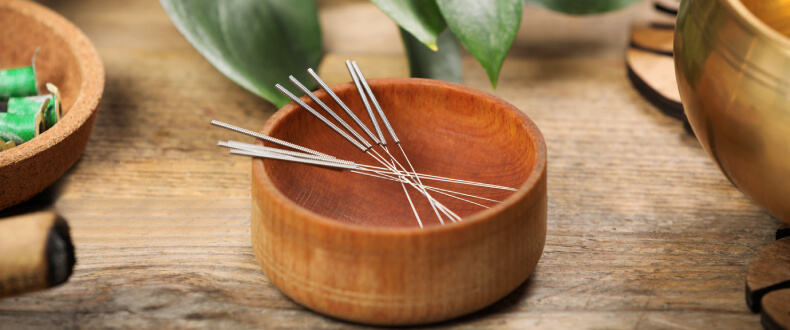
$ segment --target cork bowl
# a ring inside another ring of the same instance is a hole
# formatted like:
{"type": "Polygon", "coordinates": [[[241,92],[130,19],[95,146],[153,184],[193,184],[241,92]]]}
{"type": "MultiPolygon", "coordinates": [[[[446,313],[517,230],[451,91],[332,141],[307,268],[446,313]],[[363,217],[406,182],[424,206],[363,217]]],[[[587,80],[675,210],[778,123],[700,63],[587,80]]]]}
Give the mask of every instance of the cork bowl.
{"type": "MultiPolygon", "coordinates": [[[[400,184],[353,173],[270,160],[252,160],[252,243],[256,256],[269,279],[286,295],[308,308],[330,316],[359,323],[385,325],[411,325],[437,322],[457,317],[483,308],[504,297],[524,282],[537,264],[545,243],[547,207],[546,182],[546,150],[543,138],[535,124],[521,111],[494,96],[456,84],[420,79],[380,79],[371,81],[371,87],[391,122],[411,163],[417,172],[518,188],[515,192],[431,181],[426,184],[501,201],[497,203],[487,202],[485,208],[440,195],[435,198],[462,217],[464,221],[441,225],[426,200],[411,188],[409,192],[425,227],[420,228],[400,184]]],[[[372,165],[376,162],[302,109],[292,103],[279,110],[264,126],[262,133],[344,159],[372,165]]],[[[332,87],[343,101],[370,126],[370,122],[354,86],[350,83],[332,87]]],[[[322,90],[316,95],[352,123],[322,90]]],[[[398,148],[390,142],[390,149],[395,157],[404,162],[398,148]]],[[[314,102],[303,98],[312,107],[314,102]]]]}
{"type": "Polygon", "coordinates": [[[55,126],[24,144],[0,153],[0,209],[28,200],[52,184],[76,163],[86,146],[95,120],[96,109],[102,95],[104,84],[104,69],[96,50],[83,33],[63,17],[40,5],[29,1],[0,0],[0,21],[4,27],[0,31],[0,68],[10,68],[30,65],[31,57],[36,49],[40,48],[36,61],[37,79],[40,91],[46,82],[54,83],[61,90],[64,116],[55,126]]]}

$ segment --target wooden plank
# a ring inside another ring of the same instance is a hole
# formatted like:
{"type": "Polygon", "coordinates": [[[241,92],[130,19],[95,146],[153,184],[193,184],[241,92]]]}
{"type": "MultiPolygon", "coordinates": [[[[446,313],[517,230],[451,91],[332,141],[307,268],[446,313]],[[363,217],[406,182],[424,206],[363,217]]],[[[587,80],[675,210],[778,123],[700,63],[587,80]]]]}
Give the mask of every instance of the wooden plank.
{"type": "MultiPolygon", "coordinates": [[[[464,56],[464,84],[495,94],[520,108],[536,122],[547,139],[549,212],[547,244],[533,277],[509,296],[478,313],[442,325],[454,328],[509,327],[576,328],[759,327],[759,315],[750,313],[743,301],[743,284],[749,260],[771,241],[778,222],[745,198],[721,174],[696,141],[684,133],[680,123],[661,114],[639,96],[627,80],[623,58],[632,18],[651,8],[648,2],[621,12],[588,18],[569,17],[530,7],[512,52],[504,65],[497,90],[491,89],[483,69],[470,56],[464,56]]],[[[5,327],[208,327],[354,328],[358,327],[315,314],[293,303],[271,285],[254,258],[250,241],[250,160],[228,156],[213,146],[220,139],[250,140],[207,124],[213,118],[257,129],[276,109],[222,76],[186,42],[167,19],[157,1],[77,0],[44,2],[73,21],[94,41],[107,70],[107,84],[93,136],[81,161],[55,187],[24,208],[53,208],[69,220],[79,260],[70,282],[51,290],[0,301],[0,323],[5,327]]],[[[333,84],[350,80],[339,62],[351,56],[378,76],[407,76],[407,65],[399,53],[347,48],[328,54],[320,71],[333,84]]],[[[372,27],[360,26],[343,29],[349,34],[372,27]]],[[[372,6],[366,2],[345,2],[342,6],[372,6]]],[[[321,24],[359,24],[350,18],[347,22],[325,21],[321,24]]],[[[370,24],[392,25],[390,21],[378,20],[370,24]]]]}

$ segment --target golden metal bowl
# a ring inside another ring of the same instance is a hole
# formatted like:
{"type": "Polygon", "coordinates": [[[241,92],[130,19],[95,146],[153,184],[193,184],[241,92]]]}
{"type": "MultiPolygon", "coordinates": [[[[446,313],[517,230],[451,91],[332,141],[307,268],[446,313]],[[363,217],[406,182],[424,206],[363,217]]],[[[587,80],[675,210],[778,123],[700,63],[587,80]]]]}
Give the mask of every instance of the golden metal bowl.
{"type": "Polygon", "coordinates": [[[754,201],[785,222],[790,223],[790,0],[687,0],[682,3],[678,18],[674,46],[676,71],[681,98],[691,125],[701,144],[731,182],[754,201]]]}

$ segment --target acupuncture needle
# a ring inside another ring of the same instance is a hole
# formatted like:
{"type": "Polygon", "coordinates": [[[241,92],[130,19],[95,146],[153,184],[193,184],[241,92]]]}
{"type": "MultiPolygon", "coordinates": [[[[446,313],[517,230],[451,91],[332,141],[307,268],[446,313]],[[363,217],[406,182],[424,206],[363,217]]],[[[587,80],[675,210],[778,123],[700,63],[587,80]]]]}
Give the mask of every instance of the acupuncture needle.
{"type": "MultiPolygon", "coordinates": [[[[314,155],[330,159],[334,159],[335,157],[328,155],[297,145],[265,135],[249,130],[216,120],[212,120],[210,124],[220,127],[228,129],[235,132],[251,136],[266,141],[314,155]]],[[[418,174],[418,177],[425,179],[478,186],[499,189],[516,191],[516,189],[508,187],[499,186],[475,182],[425,174],[418,174]]],[[[392,170],[389,167],[385,168],[367,165],[359,164],[356,166],[364,167],[376,170],[392,170]]]]}
{"type": "MultiPolygon", "coordinates": [[[[369,86],[356,61],[348,61],[347,59],[346,64],[354,80],[360,94],[366,94],[370,97],[370,101],[375,107],[385,126],[403,155],[415,176],[419,184],[422,185],[421,181],[403,148],[389,121],[383,111],[369,86]]],[[[510,190],[515,191],[516,189],[500,186],[476,183],[471,181],[449,179],[459,183],[467,183],[492,188],[510,190]]],[[[365,106],[369,113],[372,114],[371,107],[364,96],[362,99],[365,106]]],[[[380,144],[385,151],[389,154],[388,148],[386,148],[386,141],[382,138],[382,143],[380,144]]],[[[398,165],[407,173],[406,169],[398,162],[398,165]]],[[[397,161],[390,153],[390,157],[395,163],[397,161]]],[[[371,120],[375,123],[375,118],[371,117],[371,120]]]]}
{"type": "MultiPolygon", "coordinates": [[[[363,103],[377,128],[377,132],[382,142],[380,145],[390,157],[393,163],[393,167],[397,163],[405,172],[409,172],[389,153],[387,146],[386,141],[376,122],[375,116],[367,100],[368,96],[375,107],[385,126],[395,142],[400,148],[399,140],[392,127],[383,112],[361,71],[355,61],[346,60],[346,65],[353,79],[363,101],[363,103]]],[[[423,187],[423,194],[427,197],[430,204],[442,224],[444,223],[435,206],[434,200],[427,191],[423,187]]],[[[419,177],[415,177],[419,186],[424,187],[420,181],[419,177]]],[[[449,218],[461,218],[454,214],[449,218]]],[[[411,172],[414,172],[413,167],[411,172]]]]}
{"type": "Polygon", "coordinates": [[[220,127],[239,133],[251,136],[266,141],[270,142],[293,149],[318,156],[321,156],[331,158],[335,158],[317,151],[294,144],[278,139],[256,132],[249,130],[216,120],[212,120],[210,124],[220,127]]]}
{"type": "MultiPolygon", "coordinates": [[[[387,143],[377,121],[374,113],[368,102],[364,88],[361,83],[350,61],[346,59],[346,65],[360,96],[364,106],[374,127],[374,128],[378,135],[378,139],[373,138],[377,145],[381,146],[386,147],[387,143]]],[[[399,172],[394,164],[392,166],[393,171],[399,172]]],[[[367,127],[360,121],[358,121],[358,125],[361,125],[363,127],[367,127]]],[[[381,159],[385,158],[377,153],[376,153],[381,159]]],[[[339,99],[334,100],[340,103],[339,99]]]]}
{"type": "MultiPolygon", "coordinates": [[[[347,134],[338,127],[332,123],[322,115],[299,98],[297,97],[281,85],[278,84],[274,86],[282,93],[291,99],[300,106],[333,130],[358,148],[364,153],[372,148],[367,147],[347,134]]],[[[386,166],[385,162],[382,164],[386,166]]],[[[367,145],[371,145],[368,142],[367,145]]]]}
{"type": "MultiPolygon", "coordinates": [[[[459,197],[453,195],[442,191],[444,189],[439,189],[434,187],[426,186],[426,189],[434,191],[440,194],[467,202],[473,204],[486,208],[491,208],[487,206],[482,204],[481,204],[459,197]]],[[[373,174],[351,170],[348,172],[365,175],[369,176],[388,180],[393,181],[401,181],[401,179],[390,177],[391,176],[373,174]]],[[[454,193],[465,195],[457,192],[456,192],[454,193]]],[[[492,201],[499,202],[499,201],[492,200],[492,201]]]]}
{"type": "Polygon", "coordinates": [[[378,135],[379,141],[377,144],[381,145],[386,146],[387,143],[377,121],[372,109],[369,104],[367,99],[365,96],[365,92],[355,71],[352,65],[350,60],[346,60],[346,65],[363,102],[365,108],[368,113],[370,119],[375,130],[378,135]]]}
{"type": "Polygon", "coordinates": [[[372,146],[368,141],[355,130],[345,121],[341,118],[330,108],[294,77],[289,75],[289,80],[306,95],[318,105],[322,109],[326,112],[334,119],[343,127],[348,131],[368,149],[370,149],[372,146]]]}
{"type": "MultiPolygon", "coordinates": [[[[339,134],[351,143],[359,148],[363,152],[367,153],[372,147],[368,142],[365,146],[347,134],[315,110],[278,83],[274,86],[282,93],[291,99],[300,106],[333,130],[339,134]]],[[[423,226],[415,207],[414,206],[407,191],[406,194],[410,204],[421,227],[423,226]]],[[[295,78],[291,81],[299,83],[295,78]]],[[[332,115],[335,112],[329,111],[332,115]]],[[[382,165],[387,165],[383,161],[382,165]]],[[[406,191],[405,186],[403,186],[404,191],[406,191]]],[[[335,118],[339,120],[339,117],[335,118]]],[[[325,111],[328,107],[324,109],[325,111]]],[[[343,126],[348,126],[347,124],[343,126]]],[[[307,90],[308,94],[309,90],[307,90]]],[[[332,117],[336,117],[336,115],[332,117]]],[[[377,130],[378,126],[376,126],[377,130]]]]}
{"type": "MultiPolygon", "coordinates": [[[[308,72],[321,87],[351,118],[373,141],[376,145],[380,145],[382,143],[359,118],[334,92],[312,69],[307,69],[308,72]]],[[[374,157],[376,160],[389,168],[389,166],[381,162],[385,158],[373,149],[369,150],[379,158],[374,157]]],[[[332,110],[328,106],[325,110],[331,112],[332,110]]],[[[368,100],[363,99],[363,103],[368,100]]],[[[313,93],[307,93],[308,96],[313,93]]],[[[361,91],[358,86],[358,91],[361,91]]]]}
{"type": "MultiPolygon", "coordinates": [[[[345,162],[343,161],[337,160],[332,156],[327,155],[296,145],[274,138],[270,137],[225,123],[217,121],[212,121],[212,124],[238,132],[249,135],[290,148],[310,152],[318,159],[326,159],[338,162],[345,162]],[[315,154],[323,155],[321,156],[315,156],[315,154]]],[[[449,192],[465,195],[472,197],[486,199],[481,197],[447,190],[449,192]]],[[[442,213],[448,212],[449,210],[441,204],[442,213]]],[[[449,196],[455,198],[456,198],[478,205],[479,204],[454,196],[449,196]]],[[[313,164],[322,165],[327,165],[327,163],[318,162],[313,164]]],[[[419,191],[419,189],[410,182],[406,180],[409,184],[419,191]]],[[[266,147],[253,145],[254,147],[261,148],[268,148],[266,147]]],[[[413,210],[416,214],[416,209],[414,209],[413,205],[410,201],[413,210]]],[[[391,165],[387,169],[393,172],[391,165]]],[[[232,142],[230,143],[243,144],[240,142],[232,142]]],[[[440,189],[438,188],[429,187],[432,189],[440,189]]],[[[276,150],[284,151],[286,151],[278,149],[276,150]]],[[[490,201],[499,202],[494,200],[490,201]]],[[[400,174],[399,170],[397,173],[400,174]]],[[[405,186],[403,188],[405,191],[405,186]]]]}
{"type": "Polygon", "coordinates": [[[358,148],[363,152],[370,149],[350,136],[327,119],[322,115],[315,110],[282,86],[276,83],[275,87],[282,93],[291,99],[303,108],[309,112],[327,126],[339,134],[348,141],[358,148]]]}
{"type": "MultiPolygon", "coordinates": [[[[360,142],[367,148],[364,153],[372,152],[376,155],[368,154],[371,156],[382,164],[386,166],[380,159],[385,159],[372,149],[372,145],[361,135],[355,130],[345,121],[341,118],[330,108],[294,77],[290,76],[289,78],[291,82],[313,101],[322,109],[326,112],[342,126],[348,131],[360,142]],[[376,158],[377,155],[380,158],[376,158]]],[[[362,129],[369,131],[366,126],[362,125],[362,129]]],[[[288,95],[292,100],[296,100],[295,98],[291,97],[292,95],[288,95]]],[[[303,102],[296,102],[301,106],[303,102]]],[[[378,139],[373,141],[378,143],[378,139]]]]}
{"type": "MultiPolygon", "coordinates": [[[[276,153],[296,157],[317,160],[333,162],[355,166],[355,170],[361,173],[364,172],[372,172],[364,174],[373,176],[380,175],[385,172],[367,169],[360,167],[362,166],[351,161],[336,159],[338,158],[330,159],[324,157],[303,153],[268,147],[240,142],[230,140],[226,142],[219,141],[218,146],[222,147],[252,151],[256,151],[276,153]]],[[[500,201],[473,195],[426,185],[426,189],[445,192],[498,203],[500,201]]]]}
{"type": "MultiPolygon", "coordinates": [[[[311,69],[306,70],[328,95],[338,104],[367,135],[373,140],[375,144],[379,145],[382,143],[378,139],[358,117],[349,108],[319,76],[311,69]]],[[[382,159],[384,158],[373,149],[369,150],[382,159]]],[[[362,94],[361,86],[357,86],[358,91],[362,94]]],[[[326,111],[332,111],[327,106],[326,111]]],[[[351,72],[353,79],[355,72],[351,72]]],[[[367,100],[363,98],[363,102],[367,102],[367,100]]],[[[308,97],[312,93],[307,93],[308,97]]],[[[382,162],[378,158],[377,161],[382,162]]],[[[357,83],[355,79],[355,85],[357,83]]],[[[365,108],[369,110],[369,107],[365,108]]]]}
{"type": "MultiPolygon", "coordinates": [[[[348,141],[359,148],[361,151],[366,152],[373,149],[365,146],[366,145],[371,145],[363,139],[364,145],[354,139],[308,105],[285,88],[278,84],[275,87],[282,93],[291,99],[321,121],[343,137],[348,141]]],[[[371,154],[372,157],[388,168],[394,170],[390,165],[371,154]]],[[[333,113],[328,107],[323,110],[327,110],[332,113],[333,113]]],[[[374,151],[372,151],[382,159],[384,159],[374,151]]]]}
{"type": "MultiPolygon", "coordinates": [[[[397,181],[403,183],[401,179],[394,178],[386,175],[379,175],[361,172],[353,170],[353,165],[349,165],[336,162],[324,161],[312,159],[307,159],[298,157],[294,157],[269,151],[240,149],[231,149],[230,154],[237,155],[285,161],[297,163],[333,168],[343,170],[347,170],[352,173],[364,175],[391,181],[397,181]]],[[[459,197],[436,190],[436,192],[444,195],[486,208],[490,208],[490,207],[459,197]]],[[[217,145],[225,147],[230,147],[230,145],[220,141],[217,145]]],[[[445,210],[447,210],[446,207],[442,206],[445,210]]],[[[432,189],[432,187],[428,187],[428,189],[432,189]]]]}
{"type": "MultiPolygon", "coordinates": [[[[346,122],[341,118],[330,108],[294,77],[289,75],[289,80],[315,103],[326,112],[348,131],[368,149],[363,151],[378,161],[380,161],[375,156],[369,153],[372,149],[372,145],[346,122]]],[[[410,205],[421,228],[423,227],[422,222],[407,191],[405,185],[401,182],[402,187],[410,205]]],[[[360,122],[359,119],[352,115],[352,119],[359,121],[357,124],[362,126],[363,129],[377,142],[379,142],[372,135],[365,125],[360,122]]],[[[320,80],[317,75],[313,75],[316,80],[320,80]]],[[[308,72],[314,74],[310,68],[308,72]]],[[[343,105],[346,110],[347,108],[343,103],[343,105]]],[[[351,113],[350,108],[347,112],[351,113]]]]}
{"type": "MultiPolygon", "coordinates": [[[[334,157],[327,155],[305,148],[288,143],[284,141],[278,140],[274,138],[264,136],[264,135],[250,131],[238,128],[229,124],[221,125],[225,123],[218,122],[212,122],[212,124],[230,129],[245,134],[254,136],[258,138],[285,146],[294,149],[301,150],[309,152],[314,155],[318,154],[321,155],[327,159],[334,159],[334,157]]],[[[371,156],[375,159],[387,167],[387,170],[391,171],[403,179],[404,180],[395,179],[391,177],[387,179],[398,181],[400,181],[403,185],[403,181],[405,181],[419,191],[420,189],[413,184],[410,180],[406,180],[406,176],[405,178],[402,173],[406,173],[409,177],[413,177],[418,179],[424,176],[415,172],[409,160],[409,164],[412,169],[413,175],[407,171],[402,165],[398,164],[406,172],[402,172],[392,167],[395,165],[390,165],[383,162],[378,158],[372,155],[371,156]]],[[[353,113],[349,113],[351,111],[339,99],[325,84],[321,84],[323,81],[311,70],[307,70],[319,83],[319,85],[323,85],[323,87],[334,100],[348,113],[350,114],[352,118],[356,118],[354,117],[353,113]]],[[[469,181],[453,179],[435,176],[430,176],[432,179],[449,182],[453,182],[467,184],[482,185],[486,185],[469,181]]],[[[337,132],[342,135],[350,142],[362,150],[363,150],[359,145],[353,142],[355,141],[346,135],[335,126],[334,126],[324,118],[322,122],[326,124],[331,128],[337,132]]],[[[371,145],[363,138],[357,133],[352,129],[346,124],[342,126],[344,126],[357,138],[364,143],[366,148],[371,145]]],[[[378,171],[374,170],[378,167],[366,165],[359,165],[369,167],[366,169],[359,169],[364,170],[376,172],[379,176],[385,173],[378,171]]],[[[496,202],[498,201],[487,199],[477,196],[454,192],[447,190],[446,191],[463,195],[466,195],[475,198],[479,198],[496,202]]],[[[375,136],[373,136],[366,126],[360,125],[361,129],[362,127],[370,137],[375,140],[375,136]]],[[[436,192],[436,190],[441,188],[437,188],[425,186],[420,182],[421,187],[423,190],[427,188],[431,190],[436,192]]],[[[439,203],[442,213],[448,213],[449,209],[448,209],[439,203]]],[[[458,196],[447,195],[450,197],[456,198],[478,205],[482,205],[457,197],[458,196]]],[[[394,135],[394,131],[391,126],[387,128],[391,134],[397,139],[397,135],[394,135]]],[[[426,192],[421,192],[430,200],[436,201],[433,198],[428,196],[426,192]]],[[[452,214],[453,215],[460,220],[459,216],[450,213],[451,220],[453,218],[452,214]]],[[[316,160],[323,159],[323,158],[317,156],[313,156],[316,160]]],[[[416,210],[410,200],[410,204],[412,205],[412,208],[415,212],[416,217],[416,210]]],[[[391,159],[395,162],[398,161],[390,154],[391,159]]],[[[372,113],[371,109],[366,107],[366,110],[369,110],[369,114],[372,113]]],[[[408,162],[408,158],[403,150],[401,151],[407,159],[408,162]]],[[[383,114],[381,110],[379,105],[377,110],[383,114]]],[[[314,95],[311,95],[311,93],[305,93],[314,97],[312,97],[315,101],[314,95]]],[[[503,187],[510,190],[516,190],[512,188],[503,187]]],[[[389,124],[384,115],[385,123],[389,124]]],[[[326,163],[319,162],[318,164],[326,165],[326,163]]],[[[360,123],[357,117],[356,120],[358,125],[360,123]]],[[[260,146],[254,146],[260,148],[267,148],[260,146]]],[[[499,186],[489,185],[495,188],[499,186]]],[[[311,111],[311,113],[315,114],[315,111],[311,111]]],[[[336,115],[333,118],[338,119],[336,115]]],[[[379,128],[378,132],[381,133],[380,128],[379,128]]],[[[379,137],[383,138],[383,134],[379,137]]],[[[375,153],[375,150],[369,150],[372,151],[375,153]]],[[[403,188],[405,192],[405,185],[403,188]]],[[[376,154],[381,157],[377,152],[376,154]]],[[[319,115],[319,119],[322,119],[319,115]]],[[[374,117],[370,119],[376,119],[374,117]]],[[[290,97],[293,99],[295,97],[290,97]]],[[[319,101],[318,103],[323,103],[319,101]]],[[[338,122],[345,123],[341,121],[338,122]]],[[[381,167],[377,169],[382,169],[381,167]]],[[[443,194],[445,193],[437,192],[443,194]]],[[[398,146],[402,149],[402,147],[398,146]]],[[[356,86],[359,87],[359,85],[356,86]]],[[[329,113],[332,114],[332,112],[329,113]]],[[[278,150],[280,149],[275,149],[278,150]]],[[[370,174],[365,174],[368,175],[370,174]]],[[[385,141],[386,144],[386,140],[385,141]]]]}
{"type": "Polygon", "coordinates": [[[305,164],[327,167],[340,169],[351,170],[355,168],[351,165],[347,165],[335,162],[324,161],[295,157],[279,154],[260,151],[253,151],[237,149],[230,149],[230,154],[255,157],[259,157],[277,160],[281,160],[305,164]]]}
{"type": "MultiPolygon", "coordinates": [[[[503,190],[512,191],[517,191],[516,188],[509,187],[490,184],[482,183],[471,181],[450,178],[432,175],[418,173],[416,176],[423,179],[445,182],[452,183],[483,187],[487,188],[503,190]]],[[[388,168],[359,164],[359,166],[367,168],[374,170],[387,170],[388,168]]],[[[409,176],[413,176],[410,173],[409,176]]]]}
{"type": "Polygon", "coordinates": [[[331,98],[343,109],[346,114],[350,116],[355,123],[373,140],[375,144],[379,144],[380,142],[375,136],[367,127],[349,108],[334,92],[310,67],[307,71],[312,77],[331,98]]]}
{"type": "MultiPolygon", "coordinates": [[[[330,108],[294,77],[290,76],[290,81],[321,108],[326,112],[355,137],[364,145],[368,148],[365,152],[372,152],[376,155],[369,155],[381,163],[382,156],[372,149],[372,145],[346,122],[341,118],[330,108]],[[376,158],[377,155],[380,158],[376,158]]],[[[347,111],[355,121],[374,141],[374,143],[379,144],[380,142],[360,120],[339,99],[337,99],[338,104],[345,109],[348,109],[347,111]]],[[[324,84],[317,75],[315,75],[316,80],[324,84]]],[[[382,164],[386,166],[383,162],[382,164]]]]}
{"type": "MultiPolygon", "coordinates": [[[[334,162],[315,160],[295,157],[262,151],[254,151],[235,149],[230,149],[230,154],[247,156],[286,161],[305,164],[346,170],[353,170],[353,166],[334,162]]],[[[445,206],[440,203],[436,205],[444,212],[451,212],[445,206]]],[[[408,183],[414,188],[419,190],[418,187],[409,181],[405,181],[408,183]]],[[[360,172],[354,172],[357,174],[364,174],[360,172]]],[[[470,201],[468,202],[479,205],[481,205],[470,201]]],[[[390,178],[381,177],[381,178],[390,179],[390,178]]],[[[420,222],[421,227],[422,229],[422,224],[420,222]]],[[[399,181],[398,179],[393,181],[399,181]]]]}
{"type": "MultiPolygon", "coordinates": [[[[362,100],[381,142],[377,144],[380,146],[386,151],[393,163],[391,168],[397,175],[401,176],[401,171],[396,169],[399,164],[405,174],[409,172],[395,160],[386,148],[386,141],[376,119],[372,109],[366,98],[366,93],[357,75],[362,73],[356,71],[350,61],[346,60],[346,65],[362,100]]],[[[430,196],[430,195],[423,187],[421,193],[427,198],[430,204],[441,224],[444,225],[444,221],[437,209],[436,204],[440,203],[430,196]]],[[[448,217],[455,222],[455,219],[461,219],[457,215],[450,211],[448,217]]],[[[444,209],[441,213],[447,213],[444,209]]]]}
{"type": "MultiPolygon", "coordinates": [[[[346,60],[345,62],[353,81],[357,89],[364,106],[377,133],[380,141],[377,144],[383,148],[388,153],[389,153],[386,149],[386,141],[376,119],[372,109],[369,104],[364,90],[350,61],[346,60]]],[[[442,225],[444,225],[444,221],[435,206],[429,195],[426,195],[433,210],[442,225]]],[[[400,172],[393,161],[392,167],[393,173],[400,175],[400,172]]],[[[405,192],[408,198],[410,199],[408,192],[405,192]]],[[[390,154],[390,158],[392,161],[392,157],[390,154]]],[[[424,194],[426,192],[420,192],[424,194]]]]}
{"type": "Polygon", "coordinates": [[[335,159],[330,159],[325,157],[279,149],[244,143],[230,140],[226,142],[219,141],[218,146],[230,148],[241,149],[252,151],[271,152],[295,157],[311,159],[315,160],[335,162],[342,164],[353,165],[357,165],[352,162],[343,160],[335,159]]]}

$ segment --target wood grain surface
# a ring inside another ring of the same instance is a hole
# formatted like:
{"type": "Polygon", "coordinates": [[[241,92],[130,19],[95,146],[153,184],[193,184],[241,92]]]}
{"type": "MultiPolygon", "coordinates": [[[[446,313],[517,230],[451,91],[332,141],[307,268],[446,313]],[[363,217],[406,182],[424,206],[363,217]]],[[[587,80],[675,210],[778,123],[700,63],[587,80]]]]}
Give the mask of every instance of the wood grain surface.
{"type": "MultiPolygon", "coordinates": [[[[543,256],[531,278],[507,297],[478,313],[440,325],[454,328],[529,327],[558,328],[759,328],[759,316],[750,312],[744,302],[743,286],[748,263],[772,238],[779,223],[748,200],[726,180],[694,139],[686,134],[679,122],[662,114],[639,96],[627,79],[623,57],[631,24],[651,7],[647,2],[620,12],[587,18],[569,17],[530,7],[526,9],[522,28],[505,63],[497,90],[492,90],[484,71],[470,56],[464,55],[464,83],[503,98],[527,113],[541,129],[548,146],[548,235],[543,256]]],[[[51,290],[0,301],[0,323],[4,329],[28,327],[72,328],[76,327],[337,328],[358,327],[313,313],[284,297],[268,280],[255,259],[250,239],[250,160],[228,156],[213,145],[220,139],[250,140],[208,125],[212,118],[259,129],[275,108],[223,77],[182,38],[155,1],[75,0],[44,2],[74,22],[95,44],[106,66],[106,86],[92,138],[80,162],[53,187],[29,203],[2,214],[50,207],[69,219],[79,262],[69,282],[51,290]]],[[[331,85],[349,80],[341,61],[356,58],[370,78],[408,76],[396,27],[367,2],[322,2],[321,16],[328,53],[319,71],[331,85]]]]}

